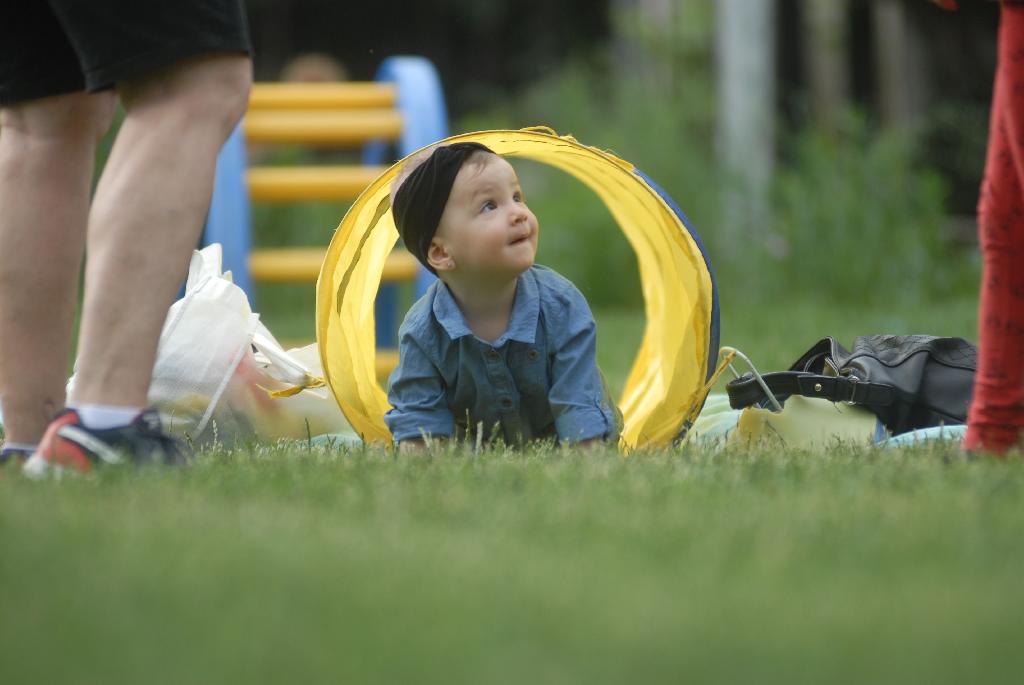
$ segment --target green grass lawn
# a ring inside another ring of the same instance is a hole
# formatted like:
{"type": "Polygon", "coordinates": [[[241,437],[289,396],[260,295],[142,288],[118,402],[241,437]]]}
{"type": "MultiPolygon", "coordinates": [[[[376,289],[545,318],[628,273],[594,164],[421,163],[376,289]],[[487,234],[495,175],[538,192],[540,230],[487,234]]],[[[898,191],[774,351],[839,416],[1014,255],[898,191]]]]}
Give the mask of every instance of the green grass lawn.
{"type": "MultiPolygon", "coordinates": [[[[1024,665],[1024,473],[1021,461],[968,460],[949,448],[896,451],[838,448],[827,453],[739,451],[712,456],[691,451],[641,452],[626,458],[611,451],[441,452],[423,457],[398,457],[373,449],[330,449],[293,444],[204,451],[192,468],[163,471],[109,470],[89,478],[29,483],[8,466],[0,480],[0,683],[522,682],[1018,682],[1024,665]]],[[[919,332],[973,336],[974,303],[968,299],[901,312],[853,311],[800,302],[772,311],[735,303],[724,309],[723,340],[747,351],[766,369],[782,368],[821,335],[919,332]]],[[[634,313],[599,312],[602,360],[611,382],[622,384],[643,320],[634,313]]]]}
{"type": "Polygon", "coordinates": [[[969,462],[943,451],[736,454],[644,453],[625,459],[611,452],[441,453],[429,457],[397,458],[370,450],[324,451],[295,447],[206,454],[193,468],[170,472],[107,472],[94,478],[36,484],[25,482],[9,469],[0,479],[0,682],[27,682],[738,682],[1016,682],[1023,665],[1024,475],[1020,462],[969,462]]]}

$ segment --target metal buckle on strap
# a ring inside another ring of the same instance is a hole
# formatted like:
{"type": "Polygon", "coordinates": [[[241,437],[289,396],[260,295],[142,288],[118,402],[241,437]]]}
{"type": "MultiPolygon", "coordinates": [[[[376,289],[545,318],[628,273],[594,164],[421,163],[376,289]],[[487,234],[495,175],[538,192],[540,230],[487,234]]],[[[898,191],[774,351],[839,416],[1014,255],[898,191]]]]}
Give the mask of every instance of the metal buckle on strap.
{"type": "Polygon", "coordinates": [[[849,405],[855,405],[863,402],[866,396],[869,391],[869,387],[857,384],[861,381],[855,376],[850,374],[843,377],[848,381],[849,385],[843,385],[849,388],[850,399],[843,401],[849,405]],[[864,397],[858,399],[858,394],[860,390],[863,390],[864,397]]]}

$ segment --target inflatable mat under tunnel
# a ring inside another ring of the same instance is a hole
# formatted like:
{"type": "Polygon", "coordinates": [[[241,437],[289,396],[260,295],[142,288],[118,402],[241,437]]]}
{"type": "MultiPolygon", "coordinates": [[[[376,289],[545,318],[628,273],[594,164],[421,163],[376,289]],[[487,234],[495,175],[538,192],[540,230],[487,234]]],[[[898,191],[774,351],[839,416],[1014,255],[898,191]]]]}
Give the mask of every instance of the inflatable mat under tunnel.
{"type": "MultiPolygon", "coordinates": [[[[624,416],[621,446],[628,449],[669,444],[684,431],[702,407],[716,365],[719,333],[719,304],[712,271],[701,240],[675,202],[651,179],[621,158],[545,129],[479,131],[447,138],[443,143],[474,141],[484,144],[502,156],[527,158],[561,169],[591,188],[604,202],[637,256],[647,325],[619,403],[624,416]]],[[[392,439],[382,417],[389,408],[386,393],[375,376],[374,301],[386,258],[399,238],[390,210],[389,189],[404,160],[389,168],[363,191],[343,218],[330,245],[317,284],[317,338],[326,379],[351,426],[368,442],[387,442],[392,439]]]]}

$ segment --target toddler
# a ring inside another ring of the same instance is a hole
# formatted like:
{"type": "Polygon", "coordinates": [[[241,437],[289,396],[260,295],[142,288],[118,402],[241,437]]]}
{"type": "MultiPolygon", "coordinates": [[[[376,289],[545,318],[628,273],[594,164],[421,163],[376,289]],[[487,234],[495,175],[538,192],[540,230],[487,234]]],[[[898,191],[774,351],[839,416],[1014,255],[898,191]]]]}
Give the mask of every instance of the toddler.
{"type": "Polygon", "coordinates": [[[553,438],[565,445],[617,441],[621,417],[608,395],[595,360],[596,327],[587,302],[572,283],[551,269],[534,264],[539,234],[538,220],[526,205],[516,173],[510,164],[481,143],[465,142],[441,146],[408,162],[391,189],[394,220],[408,250],[439,278],[410,309],[399,331],[399,363],[389,381],[389,400],[393,407],[384,418],[401,450],[416,450],[430,437],[489,441],[498,438],[513,445],[536,439],[553,438]]]}

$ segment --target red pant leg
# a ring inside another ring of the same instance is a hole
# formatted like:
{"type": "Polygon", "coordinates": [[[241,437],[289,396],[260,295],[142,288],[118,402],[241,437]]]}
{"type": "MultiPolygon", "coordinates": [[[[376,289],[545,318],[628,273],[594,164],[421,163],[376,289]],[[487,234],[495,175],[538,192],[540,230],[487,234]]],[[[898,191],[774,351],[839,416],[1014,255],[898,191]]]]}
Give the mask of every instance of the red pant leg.
{"type": "Polygon", "coordinates": [[[1024,425],[1024,182],[1024,18],[1024,7],[1004,4],[1000,21],[999,56],[993,99],[986,164],[979,203],[979,236],[983,259],[983,270],[979,319],[979,363],[965,444],[968,449],[1002,452],[1020,442],[1024,425]]]}

